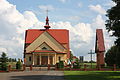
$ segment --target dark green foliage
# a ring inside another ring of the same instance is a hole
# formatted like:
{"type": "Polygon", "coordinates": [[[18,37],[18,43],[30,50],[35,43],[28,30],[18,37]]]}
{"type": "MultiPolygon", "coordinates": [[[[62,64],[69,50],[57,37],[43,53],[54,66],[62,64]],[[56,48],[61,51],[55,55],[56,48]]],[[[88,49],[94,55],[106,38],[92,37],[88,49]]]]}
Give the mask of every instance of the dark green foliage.
{"type": "Polygon", "coordinates": [[[15,60],[14,58],[10,58],[9,57],[8,62],[16,62],[17,61],[15,57],[15,60]]]}
{"type": "Polygon", "coordinates": [[[106,53],[105,57],[105,61],[108,66],[113,66],[115,63],[118,67],[120,64],[120,55],[119,51],[120,53],[120,48],[118,46],[114,46],[110,48],[106,53]]]}
{"type": "Polygon", "coordinates": [[[62,61],[60,61],[58,65],[58,68],[63,69],[64,67],[64,62],[62,61]]]}
{"type": "Polygon", "coordinates": [[[108,9],[106,17],[107,15],[108,19],[107,21],[106,19],[106,29],[109,31],[107,32],[111,31],[114,33],[110,36],[115,36],[116,38],[115,44],[118,46],[120,46],[120,0],[111,0],[113,1],[117,4],[116,5],[110,9],[108,9]]]}
{"type": "Polygon", "coordinates": [[[16,69],[20,70],[22,66],[21,61],[20,63],[20,59],[16,64],[16,69]]]}
{"type": "Polygon", "coordinates": [[[70,61],[71,63],[73,59],[73,55],[71,51],[70,54],[70,59],[69,59],[70,61]]]}
{"type": "Polygon", "coordinates": [[[80,68],[79,63],[80,62],[77,62],[73,63],[73,68],[75,69],[79,69],[80,68]]]}
{"type": "Polygon", "coordinates": [[[1,70],[6,71],[7,71],[7,67],[8,67],[7,63],[1,63],[1,70]]]}
{"type": "Polygon", "coordinates": [[[1,64],[0,68],[2,68],[0,70],[6,71],[7,70],[7,66],[8,56],[7,58],[6,53],[2,52],[2,54],[0,60],[0,66],[1,64]]]}

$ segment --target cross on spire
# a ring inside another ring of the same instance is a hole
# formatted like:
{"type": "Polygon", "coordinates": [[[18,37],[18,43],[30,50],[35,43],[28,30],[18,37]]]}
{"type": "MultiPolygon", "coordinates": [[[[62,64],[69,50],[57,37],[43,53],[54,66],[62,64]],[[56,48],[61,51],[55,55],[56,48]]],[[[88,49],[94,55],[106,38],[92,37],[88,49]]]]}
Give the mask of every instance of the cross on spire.
{"type": "Polygon", "coordinates": [[[47,7],[46,12],[46,16],[48,16],[48,13],[49,11],[47,7]]]}
{"type": "Polygon", "coordinates": [[[47,30],[48,29],[50,28],[49,24],[49,20],[48,15],[49,10],[47,8],[46,13],[46,25],[44,26],[47,30]]]}

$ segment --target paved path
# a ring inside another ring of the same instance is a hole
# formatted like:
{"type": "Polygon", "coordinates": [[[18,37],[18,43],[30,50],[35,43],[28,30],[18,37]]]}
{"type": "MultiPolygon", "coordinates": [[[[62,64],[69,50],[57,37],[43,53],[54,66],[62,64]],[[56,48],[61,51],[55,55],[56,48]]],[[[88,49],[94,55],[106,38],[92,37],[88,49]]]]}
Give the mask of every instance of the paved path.
{"type": "Polygon", "coordinates": [[[0,80],[66,80],[64,79],[64,75],[63,71],[29,71],[27,72],[14,72],[4,73],[0,73],[0,80]]]}

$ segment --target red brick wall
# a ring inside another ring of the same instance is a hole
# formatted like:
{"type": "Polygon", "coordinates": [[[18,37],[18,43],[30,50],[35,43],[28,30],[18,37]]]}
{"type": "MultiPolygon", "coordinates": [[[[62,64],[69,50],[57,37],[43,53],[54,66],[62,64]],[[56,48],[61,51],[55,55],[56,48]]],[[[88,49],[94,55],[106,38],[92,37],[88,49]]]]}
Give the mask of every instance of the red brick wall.
{"type": "Polygon", "coordinates": [[[102,65],[106,64],[105,63],[104,58],[104,52],[97,52],[97,66],[102,65]]]}

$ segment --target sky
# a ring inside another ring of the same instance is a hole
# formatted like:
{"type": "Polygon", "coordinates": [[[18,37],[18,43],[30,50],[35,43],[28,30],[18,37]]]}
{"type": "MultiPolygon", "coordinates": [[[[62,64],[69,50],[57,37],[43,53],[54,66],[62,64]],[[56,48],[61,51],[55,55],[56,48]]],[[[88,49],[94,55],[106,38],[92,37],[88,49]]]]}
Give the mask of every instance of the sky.
{"type": "MultiPolygon", "coordinates": [[[[108,33],[105,28],[105,21],[107,20],[106,13],[107,10],[116,5],[112,0],[0,0],[0,55],[2,52],[6,52],[9,57],[16,58],[23,58],[24,39],[25,37],[25,30],[30,29],[43,29],[45,24],[46,11],[47,9],[49,10],[48,14],[50,22],[51,29],[67,29],[69,30],[70,40],[70,46],[72,53],[76,56],[84,56],[84,60],[90,60],[90,55],[88,54],[92,49],[94,53],[96,33],[96,29],[103,29],[106,52],[114,43],[115,38],[108,36],[113,33],[111,32],[108,33]]],[[[96,55],[94,54],[93,56],[93,60],[96,60],[96,55]]]]}

